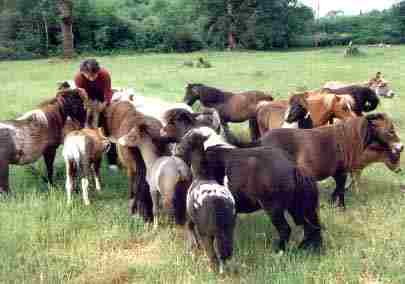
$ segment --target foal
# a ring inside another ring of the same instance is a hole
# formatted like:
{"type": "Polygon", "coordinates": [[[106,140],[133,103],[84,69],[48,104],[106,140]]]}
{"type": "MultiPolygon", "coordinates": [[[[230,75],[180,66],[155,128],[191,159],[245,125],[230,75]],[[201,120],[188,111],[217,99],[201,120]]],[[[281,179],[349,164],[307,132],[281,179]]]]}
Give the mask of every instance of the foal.
{"type": "Polygon", "coordinates": [[[229,189],[225,186],[218,184],[213,177],[209,176],[208,166],[204,150],[204,143],[209,137],[209,133],[202,131],[207,128],[202,128],[195,131],[191,131],[182,141],[177,148],[177,154],[184,159],[191,158],[191,167],[193,175],[193,182],[190,187],[187,194],[187,214],[189,218],[187,226],[188,239],[190,243],[198,246],[202,242],[212,265],[215,270],[219,267],[219,273],[223,274],[225,262],[232,257],[233,251],[234,228],[236,221],[236,216],[235,201],[229,189]]]}
{"type": "Polygon", "coordinates": [[[100,176],[100,169],[102,158],[102,154],[108,151],[110,144],[108,140],[102,132],[101,128],[95,129],[86,128],[79,130],[74,130],[66,135],[64,142],[64,146],[62,154],[65,160],[66,172],[66,186],[67,200],[68,204],[71,203],[71,193],[74,189],[74,179],[80,171],[83,197],[85,205],[90,205],[88,194],[89,179],[91,176],[93,170],[94,172],[96,191],[101,191],[100,176]]]}

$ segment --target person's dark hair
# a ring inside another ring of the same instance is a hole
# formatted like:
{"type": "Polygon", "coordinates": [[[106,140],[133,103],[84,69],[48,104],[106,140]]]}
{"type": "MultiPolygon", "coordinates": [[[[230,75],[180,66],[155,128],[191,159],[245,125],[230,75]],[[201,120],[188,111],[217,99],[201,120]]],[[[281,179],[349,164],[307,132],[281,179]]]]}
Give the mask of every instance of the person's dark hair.
{"type": "Polygon", "coordinates": [[[96,74],[100,69],[99,63],[94,59],[87,59],[83,61],[82,61],[80,65],[80,72],[83,72],[91,74],[96,74]]]}

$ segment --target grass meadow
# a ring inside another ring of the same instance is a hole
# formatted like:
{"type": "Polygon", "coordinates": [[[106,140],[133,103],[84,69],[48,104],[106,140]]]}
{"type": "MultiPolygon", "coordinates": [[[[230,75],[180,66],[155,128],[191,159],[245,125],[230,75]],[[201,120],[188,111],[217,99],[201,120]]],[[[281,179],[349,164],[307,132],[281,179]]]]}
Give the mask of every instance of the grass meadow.
{"type": "MultiPolygon", "coordinates": [[[[186,253],[182,229],[164,225],[155,231],[145,227],[141,220],[127,216],[127,180],[124,172],[110,173],[104,163],[102,172],[103,190],[101,194],[90,193],[91,206],[84,206],[80,195],[75,195],[72,206],[67,206],[64,188],[64,165],[59,151],[55,165],[57,187],[50,188],[26,167],[12,167],[10,176],[12,193],[9,197],[0,197],[0,283],[405,283],[405,194],[399,191],[400,178],[381,165],[373,165],[363,172],[360,194],[347,193],[347,208],[344,212],[328,207],[328,198],[335,184],[329,180],[320,183],[321,201],[320,215],[323,226],[324,248],[320,256],[295,249],[302,235],[302,228],[294,228],[289,248],[283,255],[273,253],[272,243],[278,236],[264,212],[238,216],[233,264],[238,270],[219,277],[208,270],[208,259],[202,254],[194,258],[186,253]]],[[[383,72],[398,95],[395,99],[383,99],[378,111],[389,112],[405,139],[405,46],[385,49],[365,48],[366,56],[354,58],[343,58],[343,49],[337,48],[314,50],[279,52],[215,52],[184,54],[148,54],[97,58],[112,72],[113,87],[132,87],[146,95],[179,102],[184,94],[184,87],[187,82],[200,82],[228,90],[238,91],[252,89],[271,91],[276,98],[285,98],[294,90],[318,88],[324,81],[333,80],[353,82],[366,80],[378,71],[383,72]],[[183,66],[184,61],[195,60],[202,55],[212,63],[213,68],[202,69],[183,66]]],[[[10,62],[0,62],[0,119],[9,119],[32,109],[43,100],[55,96],[56,82],[66,79],[72,79],[82,57],[71,61],[56,59],[10,62]]],[[[46,173],[41,159],[35,165],[41,173],[46,173]]],[[[232,125],[240,134],[248,126],[232,125]]]]}

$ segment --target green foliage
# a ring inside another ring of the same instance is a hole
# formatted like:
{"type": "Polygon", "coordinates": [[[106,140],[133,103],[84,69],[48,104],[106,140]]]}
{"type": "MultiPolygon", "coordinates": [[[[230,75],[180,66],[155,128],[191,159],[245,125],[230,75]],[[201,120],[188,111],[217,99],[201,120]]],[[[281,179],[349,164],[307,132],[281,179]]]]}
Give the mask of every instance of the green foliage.
{"type": "MultiPolygon", "coordinates": [[[[77,52],[88,52],[104,54],[126,50],[162,52],[190,52],[208,48],[215,49],[239,48],[244,49],[267,50],[275,48],[340,45],[346,45],[351,39],[357,44],[367,44],[383,42],[390,43],[398,43],[405,42],[405,0],[382,12],[376,11],[356,16],[343,16],[325,17],[316,23],[312,9],[295,0],[110,0],[75,0],[73,7],[73,21],[74,45],[77,52]]],[[[51,55],[60,52],[62,41],[59,12],[57,8],[57,0],[0,0],[0,45],[15,52],[12,56],[2,56],[2,58],[25,58],[51,55]]]]}

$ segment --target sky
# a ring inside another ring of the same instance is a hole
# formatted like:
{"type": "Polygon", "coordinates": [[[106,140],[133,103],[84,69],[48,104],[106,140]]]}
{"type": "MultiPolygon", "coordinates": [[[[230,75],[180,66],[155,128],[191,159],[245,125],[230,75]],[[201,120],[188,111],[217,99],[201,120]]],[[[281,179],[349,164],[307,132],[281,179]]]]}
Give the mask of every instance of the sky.
{"type": "MultiPolygon", "coordinates": [[[[346,15],[350,15],[357,14],[362,10],[363,12],[367,12],[371,10],[376,9],[381,10],[389,8],[394,4],[400,2],[397,0],[319,0],[320,12],[320,16],[324,16],[328,11],[333,10],[343,10],[346,15]]],[[[298,0],[308,6],[313,7],[311,8],[316,9],[318,0],[298,0]]]]}

